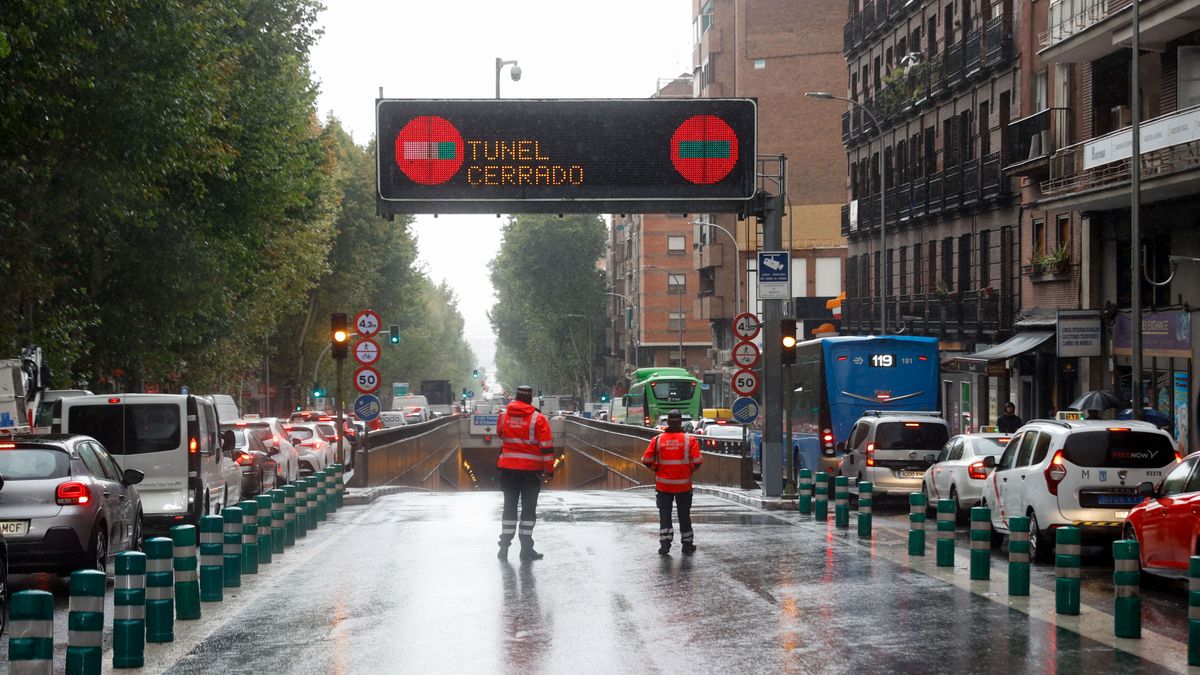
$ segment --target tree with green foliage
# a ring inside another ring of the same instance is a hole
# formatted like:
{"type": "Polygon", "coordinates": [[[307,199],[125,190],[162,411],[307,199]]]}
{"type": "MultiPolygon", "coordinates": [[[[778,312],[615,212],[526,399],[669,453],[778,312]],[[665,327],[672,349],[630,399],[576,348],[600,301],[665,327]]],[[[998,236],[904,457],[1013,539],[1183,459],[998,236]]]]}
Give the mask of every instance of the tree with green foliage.
{"type": "Polygon", "coordinates": [[[499,301],[488,315],[497,336],[497,364],[501,381],[514,385],[527,383],[548,393],[572,393],[585,401],[591,398],[593,382],[588,379],[602,336],[605,279],[598,266],[603,256],[607,229],[598,215],[575,215],[564,217],[545,215],[520,215],[505,223],[500,251],[490,264],[490,275],[499,301]]]}

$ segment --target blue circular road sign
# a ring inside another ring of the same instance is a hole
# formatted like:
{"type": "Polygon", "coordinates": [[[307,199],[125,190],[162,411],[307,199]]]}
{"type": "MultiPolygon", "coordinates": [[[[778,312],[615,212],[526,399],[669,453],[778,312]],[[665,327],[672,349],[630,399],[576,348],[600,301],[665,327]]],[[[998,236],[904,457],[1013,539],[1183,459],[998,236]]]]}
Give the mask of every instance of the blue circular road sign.
{"type": "Polygon", "coordinates": [[[365,422],[369,422],[374,420],[379,417],[382,408],[380,399],[376,396],[371,394],[365,394],[357,397],[353,406],[356,416],[361,420],[365,422]]]}
{"type": "Polygon", "coordinates": [[[756,419],[759,413],[759,405],[753,398],[747,397],[740,397],[733,402],[731,410],[735,421],[741,424],[750,424],[756,419]]]}

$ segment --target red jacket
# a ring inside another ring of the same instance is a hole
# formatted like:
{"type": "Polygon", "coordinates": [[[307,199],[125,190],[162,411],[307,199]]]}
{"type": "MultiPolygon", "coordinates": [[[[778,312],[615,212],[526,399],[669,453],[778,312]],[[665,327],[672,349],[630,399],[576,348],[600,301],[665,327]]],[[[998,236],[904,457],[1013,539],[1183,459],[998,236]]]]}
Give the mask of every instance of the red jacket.
{"type": "Polygon", "coordinates": [[[654,438],[647,447],[642,459],[643,464],[656,472],[656,490],[663,492],[679,493],[691,491],[692,487],[691,478],[692,474],[701,464],[702,458],[698,440],[691,435],[683,432],[664,432],[654,438]]]}
{"type": "Polygon", "coordinates": [[[550,427],[546,416],[540,413],[532,406],[520,401],[513,401],[507,407],[505,412],[500,414],[497,424],[497,435],[502,439],[502,448],[497,464],[499,468],[549,473],[553,472],[555,455],[550,427]]]}

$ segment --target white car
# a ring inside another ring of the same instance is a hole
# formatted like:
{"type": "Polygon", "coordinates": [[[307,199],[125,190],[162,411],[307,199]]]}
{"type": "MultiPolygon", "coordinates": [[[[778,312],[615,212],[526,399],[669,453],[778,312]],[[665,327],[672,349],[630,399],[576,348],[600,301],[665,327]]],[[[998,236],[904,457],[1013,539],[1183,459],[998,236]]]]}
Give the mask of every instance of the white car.
{"type": "Polygon", "coordinates": [[[270,455],[277,463],[279,472],[277,484],[292,483],[300,477],[300,468],[298,451],[288,438],[287,432],[283,428],[284,421],[277,417],[261,418],[256,417],[238,420],[227,426],[250,429],[254,431],[267,448],[270,455]]]}
{"type": "Polygon", "coordinates": [[[929,413],[897,411],[867,411],[854,425],[845,444],[839,448],[844,454],[838,465],[837,475],[850,477],[850,494],[858,494],[857,483],[861,481],[871,482],[876,496],[895,495],[906,496],[921,489],[925,472],[932,464],[949,437],[949,428],[944,420],[929,413]]]}
{"type": "Polygon", "coordinates": [[[983,489],[982,502],[990,508],[994,532],[1007,535],[1011,516],[1030,517],[1030,553],[1033,560],[1049,560],[1054,543],[1054,529],[1071,525],[1081,528],[1085,543],[1108,543],[1118,538],[1129,510],[1143,501],[1136,488],[1142,482],[1158,483],[1179,459],[1170,435],[1143,421],[1071,420],[1033,420],[1017,430],[1000,458],[984,457],[985,466],[995,468],[983,489]]]}
{"type": "Polygon", "coordinates": [[[955,435],[946,443],[933,464],[925,473],[923,480],[923,491],[930,509],[934,508],[938,499],[949,499],[955,502],[956,512],[960,521],[965,520],[971,508],[979,504],[984,484],[991,472],[984,464],[984,457],[999,458],[1011,437],[1007,434],[989,433],[955,435]]]}

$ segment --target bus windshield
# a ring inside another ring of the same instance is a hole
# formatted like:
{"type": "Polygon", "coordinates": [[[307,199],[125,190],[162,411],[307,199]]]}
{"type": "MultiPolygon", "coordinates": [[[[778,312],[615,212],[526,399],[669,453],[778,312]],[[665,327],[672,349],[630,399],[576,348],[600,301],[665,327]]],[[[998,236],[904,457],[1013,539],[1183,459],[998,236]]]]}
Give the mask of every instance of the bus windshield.
{"type": "Polygon", "coordinates": [[[689,381],[658,381],[651,385],[654,397],[660,402],[673,402],[688,401],[694,396],[696,388],[696,383],[689,381]]]}

